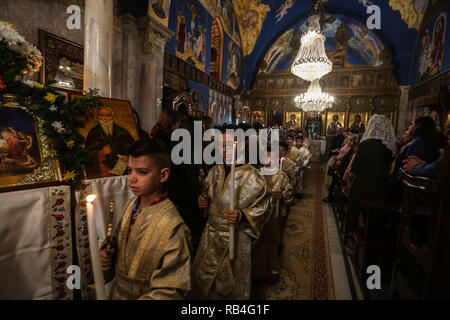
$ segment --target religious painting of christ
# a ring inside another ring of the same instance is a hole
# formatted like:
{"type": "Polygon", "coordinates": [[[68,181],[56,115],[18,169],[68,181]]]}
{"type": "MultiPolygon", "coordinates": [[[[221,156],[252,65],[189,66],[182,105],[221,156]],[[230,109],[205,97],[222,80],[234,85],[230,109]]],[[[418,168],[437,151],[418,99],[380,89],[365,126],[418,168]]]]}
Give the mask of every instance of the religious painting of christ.
{"type": "Polygon", "coordinates": [[[19,106],[15,103],[6,102],[0,106],[0,190],[7,190],[11,187],[22,186],[32,186],[39,183],[51,182],[61,180],[60,169],[56,160],[52,158],[52,149],[47,137],[42,134],[43,128],[43,121],[31,115],[26,109],[19,106]]]}
{"type": "Polygon", "coordinates": [[[432,76],[439,73],[441,71],[444,53],[445,30],[446,26],[446,13],[441,13],[436,22],[433,33],[432,47],[430,56],[429,65],[430,70],[429,75],[432,76]]]}
{"type": "Polygon", "coordinates": [[[229,42],[228,48],[228,52],[227,75],[227,84],[231,86],[232,88],[237,89],[237,88],[240,84],[240,74],[239,76],[240,68],[240,64],[241,62],[239,53],[237,47],[233,42],[229,42]]]}
{"type": "Polygon", "coordinates": [[[176,41],[177,43],[176,48],[177,46],[177,51],[183,53],[184,51],[186,40],[187,35],[186,30],[186,18],[184,12],[180,10],[178,13],[177,24],[176,41]]]}
{"type": "Polygon", "coordinates": [[[286,112],[286,118],[285,116],[286,122],[285,127],[289,129],[290,128],[292,128],[297,129],[301,127],[302,112],[286,112]]]}
{"type": "MultiPolygon", "coordinates": [[[[175,52],[176,56],[189,64],[202,71],[206,71],[206,51],[211,44],[207,43],[207,35],[211,32],[206,25],[206,20],[204,16],[203,10],[200,6],[196,6],[197,2],[188,4],[188,0],[186,3],[182,2],[178,10],[177,19],[175,52]]],[[[191,73],[191,80],[196,77],[191,73]]]]}
{"type": "MultiPolygon", "coordinates": [[[[84,128],[79,129],[80,134],[85,138],[85,148],[92,154],[92,160],[85,168],[86,174],[89,179],[102,177],[106,177],[125,174],[128,163],[128,156],[130,147],[140,138],[136,120],[130,101],[115,99],[104,98],[98,97],[104,105],[97,108],[93,117],[86,119],[84,128]]],[[[69,99],[77,98],[81,95],[70,95],[69,99]]]]}
{"type": "Polygon", "coordinates": [[[429,71],[430,67],[429,64],[432,44],[431,37],[431,35],[428,29],[424,29],[420,46],[419,64],[419,68],[418,73],[419,81],[421,81],[426,77],[429,75],[429,71]]]}

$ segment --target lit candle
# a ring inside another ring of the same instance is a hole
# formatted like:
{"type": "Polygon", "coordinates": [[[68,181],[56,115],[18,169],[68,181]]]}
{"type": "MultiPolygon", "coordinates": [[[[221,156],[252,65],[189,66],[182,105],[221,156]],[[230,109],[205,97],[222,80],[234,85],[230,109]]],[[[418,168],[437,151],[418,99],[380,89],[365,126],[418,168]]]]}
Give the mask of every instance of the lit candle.
{"type": "MultiPolygon", "coordinates": [[[[277,186],[281,192],[282,173],[282,166],[284,158],[281,158],[280,161],[279,168],[279,172],[277,186]]],[[[275,216],[277,219],[279,215],[279,211],[280,199],[276,199],[276,211],[275,216]]]]}
{"type": "MultiPolygon", "coordinates": [[[[235,141],[233,145],[232,156],[231,168],[230,175],[230,194],[231,198],[230,205],[230,210],[234,210],[235,208],[235,191],[234,187],[235,183],[235,168],[236,150],[237,146],[235,141]]],[[[229,227],[229,256],[230,260],[234,260],[234,250],[235,244],[234,246],[235,236],[235,224],[230,224],[229,227]]]]}
{"type": "Polygon", "coordinates": [[[94,276],[95,287],[96,289],[97,300],[106,300],[106,292],[103,273],[100,261],[100,257],[98,245],[98,236],[97,236],[95,220],[93,202],[97,196],[92,194],[86,197],[86,201],[88,220],[89,246],[90,245],[91,258],[94,276]]]}

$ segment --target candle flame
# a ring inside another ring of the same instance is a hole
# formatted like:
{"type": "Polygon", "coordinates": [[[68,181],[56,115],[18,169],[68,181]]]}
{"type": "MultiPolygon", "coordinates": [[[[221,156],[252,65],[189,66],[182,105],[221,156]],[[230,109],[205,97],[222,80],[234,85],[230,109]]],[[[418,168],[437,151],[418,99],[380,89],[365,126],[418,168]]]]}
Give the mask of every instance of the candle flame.
{"type": "Polygon", "coordinates": [[[95,194],[91,194],[87,196],[86,199],[87,202],[91,203],[96,199],[96,195],[95,194]]]}

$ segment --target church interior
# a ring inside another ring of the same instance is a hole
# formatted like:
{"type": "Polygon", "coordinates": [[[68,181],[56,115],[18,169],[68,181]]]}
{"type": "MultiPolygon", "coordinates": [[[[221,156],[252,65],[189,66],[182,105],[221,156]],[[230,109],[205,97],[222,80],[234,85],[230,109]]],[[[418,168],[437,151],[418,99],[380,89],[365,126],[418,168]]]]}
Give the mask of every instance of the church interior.
{"type": "Polygon", "coordinates": [[[0,0],[0,300],[101,300],[105,299],[272,300],[413,300],[450,299],[450,22],[450,1],[444,0],[0,0]],[[230,129],[246,133],[243,141],[226,144],[230,129]],[[192,145],[180,152],[179,140],[186,135],[194,136],[192,145]],[[215,145],[214,162],[205,160],[215,145]],[[258,152],[249,146],[258,140],[258,152]]]}

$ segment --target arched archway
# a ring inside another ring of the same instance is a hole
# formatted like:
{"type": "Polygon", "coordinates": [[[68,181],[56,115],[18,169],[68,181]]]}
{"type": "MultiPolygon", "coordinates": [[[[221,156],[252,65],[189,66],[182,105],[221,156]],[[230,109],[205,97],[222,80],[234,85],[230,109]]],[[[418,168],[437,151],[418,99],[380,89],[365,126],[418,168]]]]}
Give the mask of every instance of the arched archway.
{"type": "Polygon", "coordinates": [[[211,55],[210,70],[210,74],[218,80],[223,81],[223,56],[224,36],[223,27],[219,17],[215,17],[212,24],[211,43],[211,55]]]}

